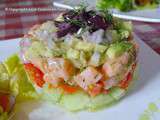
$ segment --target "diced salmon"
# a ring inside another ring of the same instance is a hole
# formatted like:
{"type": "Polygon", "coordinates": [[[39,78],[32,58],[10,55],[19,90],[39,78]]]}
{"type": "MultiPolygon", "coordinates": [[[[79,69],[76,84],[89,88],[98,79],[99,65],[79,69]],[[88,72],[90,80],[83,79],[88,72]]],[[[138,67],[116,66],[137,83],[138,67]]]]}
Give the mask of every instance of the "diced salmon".
{"type": "Polygon", "coordinates": [[[44,73],[47,71],[47,67],[46,69],[47,65],[46,67],[47,63],[46,60],[42,58],[32,58],[31,63],[33,64],[38,68],[44,73]]]}
{"type": "Polygon", "coordinates": [[[77,84],[82,88],[85,90],[89,89],[88,88],[88,86],[96,84],[102,77],[102,74],[95,69],[96,68],[91,67],[87,67],[84,71],[77,75],[74,79],[77,84]]]}
{"type": "Polygon", "coordinates": [[[106,62],[103,66],[102,68],[105,74],[109,76],[109,77],[113,77],[114,76],[121,72],[121,71],[123,68],[122,64],[117,62],[116,63],[106,62]]]}
{"type": "Polygon", "coordinates": [[[104,89],[108,90],[109,89],[114,86],[118,83],[118,80],[117,80],[113,77],[109,79],[104,81],[104,89]]]}
{"type": "Polygon", "coordinates": [[[44,74],[44,80],[49,83],[50,83],[56,86],[59,82],[63,80],[67,81],[74,73],[74,66],[70,63],[71,62],[67,60],[62,58],[50,58],[46,59],[40,58],[35,58],[31,60],[32,64],[33,64],[41,70],[44,74]]]}
{"type": "Polygon", "coordinates": [[[122,63],[123,64],[127,64],[129,61],[129,56],[130,58],[129,53],[125,52],[123,55],[118,58],[118,61],[122,63]]]}
{"type": "Polygon", "coordinates": [[[55,76],[51,73],[46,73],[43,78],[45,81],[45,82],[49,83],[55,87],[57,87],[60,82],[62,81],[64,81],[60,78],[53,77],[55,76]]]}
{"type": "Polygon", "coordinates": [[[65,80],[66,82],[74,73],[74,66],[70,63],[71,62],[67,60],[62,58],[49,58],[48,61],[48,69],[51,74],[56,78],[60,78],[65,80]]]}
{"type": "Polygon", "coordinates": [[[127,65],[129,61],[129,57],[130,57],[128,53],[127,52],[125,53],[116,59],[106,61],[106,63],[102,66],[102,70],[107,76],[112,77],[124,71],[126,63],[127,65]]]}

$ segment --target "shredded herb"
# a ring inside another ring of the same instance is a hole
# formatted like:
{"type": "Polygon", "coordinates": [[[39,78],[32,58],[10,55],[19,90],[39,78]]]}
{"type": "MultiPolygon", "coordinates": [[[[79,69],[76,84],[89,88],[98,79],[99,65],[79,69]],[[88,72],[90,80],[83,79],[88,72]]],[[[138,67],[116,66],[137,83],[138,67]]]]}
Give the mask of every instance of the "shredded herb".
{"type": "Polygon", "coordinates": [[[78,27],[84,28],[85,27],[84,22],[83,22],[79,20],[73,19],[68,20],[69,23],[75,25],[80,26],[78,27]]]}
{"type": "Polygon", "coordinates": [[[87,6],[86,4],[82,2],[83,3],[81,3],[76,7],[75,7],[73,11],[77,13],[77,14],[81,13],[81,12],[86,10],[87,6]]]}

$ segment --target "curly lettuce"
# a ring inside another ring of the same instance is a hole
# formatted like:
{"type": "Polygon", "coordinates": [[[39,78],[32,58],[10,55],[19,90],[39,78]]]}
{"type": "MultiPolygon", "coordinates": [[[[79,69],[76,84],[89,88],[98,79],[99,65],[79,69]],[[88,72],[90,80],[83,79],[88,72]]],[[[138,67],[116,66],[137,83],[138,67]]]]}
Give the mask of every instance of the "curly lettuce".
{"type": "Polygon", "coordinates": [[[97,8],[102,9],[115,8],[120,10],[121,11],[128,11],[136,9],[140,9],[151,8],[156,8],[160,2],[159,0],[153,0],[151,3],[150,1],[143,3],[143,1],[137,0],[97,0],[97,8]]]}

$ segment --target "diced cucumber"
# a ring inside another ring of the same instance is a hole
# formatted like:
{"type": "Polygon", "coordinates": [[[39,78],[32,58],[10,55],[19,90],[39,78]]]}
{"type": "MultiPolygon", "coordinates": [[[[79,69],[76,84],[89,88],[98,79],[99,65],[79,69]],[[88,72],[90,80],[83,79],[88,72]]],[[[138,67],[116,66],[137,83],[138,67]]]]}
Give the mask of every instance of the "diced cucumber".
{"type": "Polygon", "coordinates": [[[89,105],[89,109],[91,110],[95,110],[106,106],[107,105],[111,104],[114,100],[114,98],[108,94],[101,94],[95,97],[91,98],[91,101],[89,105]]]}
{"type": "Polygon", "coordinates": [[[125,94],[125,90],[121,89],[122,88],[114,87],[116,88],[112,88],[109,94],[105,94],[101,93],[101,94],[94,97],[89,96],[88,94],[82,91],[79,91],[75,93],[71,94],[65,94],[61,96],[59,103],[61,106],[70,111],[77,111],[81,110],[86,109],[93,111],[95,111],[102,108],[107,107],[105,106],[110,105],[118,100],[125,94]]]}
{"type": "Polygon", "coordinates": [[[75,45],[75,49],[80,50],[84,50],[82,51],[88,52],[92,51],[94,49],[94,45],[91,43],[80,41],[75,45]]]}
{"type": "Polygon", "coordinates": [[[105,52],[105,50],[106,50],[108,46],[96,44],[95,49],[96,52],[100,52],[101,53],[105,52]]]}
{"type": "Polygon", "coordinates": [[[79,59],[80,55],[80,52],[77,50],[70,48],[67,52],[67,58],[72,59],[79,59]]]}
{"type": "Polygon", "coordinates": [[[85,54],[82,50],[80,53],[80,62],[82,66],[82,67],[86,67],[87,66],[87,62],[86,57],[87,59],[87,54],[85,54]]]}
{"type": "Polygon", "coordinates": [[[61,89],[55,88],[57,89],[51,88],[49,88],[48,84],[44,84],[46,85],[44,86],[42,92],[43,90],[42,95],[42,99],[48,101],[55,103],[58,103],[62,95],[62,91],[63,92],[61,89]]]}
{"type": "Polygon", "coordinates": [[[110,94],[114,99],[118,100],[125,95],[126,91],[124,89],[117,87],[115,87],[111,89],[110,94]]]}
{"type": "Polygon", "coordinates": [[[110,46],[107,51],[107,54],[109,58],[113,59],[120,56],[121,55],[125,52],[132,48],[133,46],[131,43],[127,42],[122,42],[118,43],[115,43],[110,46]]]}
{"type": "Polygon", "coordinates": [[[62,97],[60,101],[60,105],[66,109],[70,111],[76,111],[80,110],[85,109],[87,108],[90,102],[90,99],[88,95],[82,91],[77,92],[72,94],[64,94],[62,97]]]}
{"type": "Polygon", "coordinates": [[[108,41],[113,42],[121,40],[120,39],[120,34],[116,31],[118,30],[107,30],[105,34],[108,41]]]}

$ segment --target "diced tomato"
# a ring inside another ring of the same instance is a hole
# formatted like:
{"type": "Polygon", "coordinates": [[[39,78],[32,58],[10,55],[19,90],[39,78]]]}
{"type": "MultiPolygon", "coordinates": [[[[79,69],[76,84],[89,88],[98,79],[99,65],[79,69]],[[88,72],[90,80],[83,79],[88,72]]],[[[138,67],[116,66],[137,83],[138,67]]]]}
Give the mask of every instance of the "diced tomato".
{"type": "Polygon", "coordinates": [[[123,88],[124,89],[128,88],[129,84],[131,81],[133,77],[134,72],[137,64],[135,62],[132,66],[132,68],[131,72],[129,72],[124,80],[123,80],[119,83],[119,87],[123,88]]]}
{"type": "Polygon", "coordinates": [[[112,77],[116,75],[122,71],[123,69],[123,65],[119,62],[114,62],[116,63],[110,62],[107,61],[102,67],[102,69],[106,76],[112,77]]]}
{"type": "Polygon", "coordinates": [[[101,93],[102,91],[103,84],[102,83],[98,83],[90,87],[88,91],[89,95],[91,95],[93,97],[101,93]]]}
{"type": "Polygon", "coordinates": [[[120,82],[119,86],[124,89],[128,88],[130,81],[131,83],[132,78],[132,74],[133,73],[129,72],[126,77],[125,79],[120,82]]]}
{"type": "Polygon", "coordinates": [[[3,109],[3,111],[7,111],[7,110],[9,106],[9,96],[7,95],[0,95],[0,105],[3,109]]]}
{"type": "Polygon", "coordinates": [[[75,71],[74,67],[70,61],[63,58],[49,58],[48,61],[48,69],[54,78],[60,78],[66,80],[68,80],[70,77],[71,76],[74,74],[74,69],[75,71]]]}
{"type": "Polygon", "coordinates": [[[103,89],[102,93],[105,94],[109,94],[110,90],[103,89]]]}
{"type": "Polygon", "coordinates": [[[136,70],[135,69],[137,65],[137,63],[134,63],[132,66],[132,70],[136,70]]]}
{"type": "Polygon", "coordinates": [[[28,73],[32,81],[36,83],[39,87],[42,87],[45,82],[43,79],[44,74],[43,73],[41,70],[36,67],[31,63],[25,63],[24,65],[26,70],[27,70],[28,73]]]}
{"type": "Polygon", "coordinates": [[[58,86],[64,90],[64,92],[71,94],[77,92],[78,88],[79,89],[77,86],[72,86],[65,84],[61,84],[58,86]]]}

